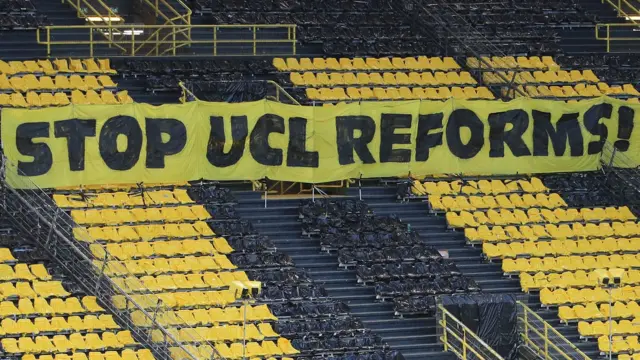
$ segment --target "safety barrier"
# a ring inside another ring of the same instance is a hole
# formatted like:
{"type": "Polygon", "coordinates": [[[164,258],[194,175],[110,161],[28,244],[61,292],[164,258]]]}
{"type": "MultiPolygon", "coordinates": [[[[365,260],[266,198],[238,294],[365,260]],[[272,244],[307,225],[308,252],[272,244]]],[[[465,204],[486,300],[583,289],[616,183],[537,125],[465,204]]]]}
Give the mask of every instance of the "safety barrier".
{"type": "Polygon", "coordinates": [[[467,359],[482,360],[503,360],[504,358],[482,340],[476,334],[460,321],[441,305],[438,305],[436,313],[437,321],[438,338],[444,345],[444,350],[452,352],[460,359],[467,360],[467,359]]]}
{"type": "MultiPolygon", "coordinates": [[[[147,39],[157,39],[161,38],[165,40],[176,38],[180,40],[191,40],[191,18],[192,12],[190,8],[180,0],[176,0],[180,6],[179,10],[174,7],[165,0],[144,0],[143,2],[147,4],[155,14],[156,18],[160,18],[164,21],[163,25],[168,25],[185,26],[185,28],[172,28],[168,30],[160,28],[156,29],[147,39]]],[[[177,44],[168,45],[164,51],[171,52],[180,47],[185,46],[184,41],[177,44]]],[[[150,51],[158,53],[163,50],[161,44],[155,44],[156,49],[150,51]]]]}
{"type": "MultiPolygon", "coordinates": [[[[117,14],[105,3],[101,0],[94,0],[96,4],[98,4],[97,8],[88,1],[86,0],[66,0],[67,3],[76,10],[77,17],[86,20],[90,26],[94,26],[104,28],[106,27],[110,29],[115,25],[119,25],[120,21],[115,20],[122,18],[117,14]],[[101,24],[97,23],[99,18],[101,24]],[[114,24],[115,21],[118,24],[114,24]]],[[[108,37],[106,33],[102,32],[101,36],[107,40],[110,46],[114,46],[122,50],[126,50],[119,45],[114,43],[110,37],[108,37]]]]}
{"type": "Polygon", "coordinates": [[[51,56],[52,46],[63,45],[88,45],[89,56],[93,57],[96,49],[99,45],[115,46],[122,50],[124,56],[168,56],[185,55],[177,52],[180,47],[192,47],[189,54],[194,56],[201,55],[205,56],[232,55],[236,56],[247,55],[296,55],[296,25],[291,24],[277,25],[259,25],[255,24],[237,25],[113,25],[109,27],[102,25],[78,26],[65,26],[59,25],[47,26],[37,30],[37,43],[47,46],[47,54],[51,56]],[[70,32],[75,32],[83,40],[58,40],[70,32]],[[191,39],[190,35],[192,31],[198,31],[199,36],[197,40],[191,39]],[[197,46],[204,47],[201,49],[193,49],[197,46]],[[95,36],[96,32],[104,35],[95,36]]]}
{"type": "Polygon", "coordinates": [[[546,360],[558,360],[562,359],[569,360],[589,360],[591,359],[548,323],[521,301],[517,301],[518,330],[525,345],[534,351],[541,357],[546,360]]]}
{"type": "MultiPolygon", "coordinates": [[[[633,4],[626,0],[602,0],[603,3],[607,3],[615,9],[618,16],[626,19],[629,23],[620,23],[596,24],[595,29],[595,35],[597,40],[606,41],[607,52],[612,52],[612,42],[631,41],[635,41],[640,40],[640,36],[635,33],[640,29],[640,10],[633,4]]],[[[621,50],[627,53],[628,49],[625,48],[621,50]]]]}

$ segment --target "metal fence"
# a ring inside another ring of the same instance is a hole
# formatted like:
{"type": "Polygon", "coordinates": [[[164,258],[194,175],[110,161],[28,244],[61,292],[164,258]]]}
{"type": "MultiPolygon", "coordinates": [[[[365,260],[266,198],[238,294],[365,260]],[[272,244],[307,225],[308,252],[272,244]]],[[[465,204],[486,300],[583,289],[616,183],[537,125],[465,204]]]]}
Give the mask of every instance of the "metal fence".
{"type": "Polygon", "coordinates": [[[442,306],[438,305],[436,313],[438,338],[444,345],[444,349],[453,353],[459,358],[465,360],[503,360],[505,359],[481,339],[477,335],[442,306]]]}
{"type": "Polygon", "coordinates": [[[589,360],[591,359],[542,318],[522,302],[517,301],[517,317],[518,331],[524,344],[534,351],[541,357],[546,360],[589,360]]]}

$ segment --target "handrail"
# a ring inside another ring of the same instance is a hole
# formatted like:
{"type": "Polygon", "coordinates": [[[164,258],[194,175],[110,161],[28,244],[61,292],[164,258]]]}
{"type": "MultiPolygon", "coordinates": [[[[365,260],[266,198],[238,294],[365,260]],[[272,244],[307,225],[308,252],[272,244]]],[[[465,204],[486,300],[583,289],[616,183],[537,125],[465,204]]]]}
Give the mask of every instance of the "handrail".
{"type": "Polygon", "coordinates": [[[636,28],[640,29],[640,23],[618,23],[600,24],[596,24],[595,29],[595,36],[597,40],[601,40],[606,41],[607,52],[611,52],[611,41],[635,41],[640,40],[640,36],[626,37],[620,37],[612,36],[611,33],[612,27],[615,31],[615,28],[636,28]],[[601,31],[602,26],[603,28],[604,26],[606,35],[602,36],[601,31]]]}
{"type": "Polygon", "coordinates": [[[282,92],[285,96],[287,98],[296,105],[302,105],[294,98],[283,88],[277,83],[275,81],[271,80],[266,80],[267,83],[272,85],[276,88],[277,92],[276,93],[276,101],[280,102],[280,98],[279,96],[282,92]]]}
{"type": "MultiPolygon", "coordinates": [[[[164,25],[191,25],[191,18],[192,12],[190,8],[180,0],[177,0],[184,10],[186,10],[184,16],[169,3],[165,0],[155,0],[155,4],[150,0],[144,0],[147,4],[155,10],[156,16],[160,16],[165,20],[164,25]],[[176,17],[168,17],[171,15],[166,15],[160,8],[161,3],[176,17]]],[[[173,30],[162,39],[165,40],[169,37],[174,37],[182,31],[173,30]]],[[[157,29],[148,39],[156,38],[158,40],[162,29],[157,29]]],[[[160,44],[156,44],[155,49],[151,49],[147,54],[148,55],[155,52],[158,56],[160,44]]],[[[186,31],[185,35],[187,39],[191,40],[191,31],[189,27],[186,31]]],[[[142,49],[149,42],[145,41],[139,45],[138,50],[142,49]]],[[[162,53],[169,51],[175,51],[176,47],[174,46],[167,49],[162,53]]],[[[186,46],[182,44],[177,47],[186,46]]]]}
{"type": "Polygon", "coordinates": [[[537,351],[540,356],[544,356],[544,359],[552,359],[556,360],[558,358],[550,356],[549,352],[550,348],[556,351],[558,355],[567,360],[592,360],[586,354],[579,349],[552,326],[525,304],[517,300],[518,312],[518,322],[522,330],[521,335],[526,345],[532,349],[537,351]],[[532,318],[543,325],[543,332],[536,329],[534,325],[530,323],[532,318]],[[532,332],[545,343],[541,346],[532,340],[530,332],[532,332]],[[565,351],[567,347],[573,351],[576,356],[565,351]],[[553,335],[553,340],[548,336],[553,335]]]}
{"type": "Polygon", "coordinates": [[[183,93],[181,97],[182,104],[183,103],[188,102],[186,101],[186,96],[187,94],[191,96],[197,101],[199,100],[194,93],[187,88],[186,87],[182,81],[181,80],[178,84],[180,88],[181,88],[183,93]],[[183,97],[185,100],[183,101],[182,102],[183,97]]]}
{"type": "Polygon", "coordinates": [[[244,53],[234,54],[226,53],[222,55],[259,55],[258,44],[291,44],[291,52],[283,53],[270,53],[270,55],[295,55],[296,40],[295,35],[296,24],[267,24],[263,25],[251,24],[217,25],[150,25],[130,24],[128,25],[112,25],[110,29],[110,37],[105,41],[94,39],[93,31],[103,31],[106,27],[99,25],[55,25],[39,28],[36,33],[38,43],[47,46],[47,54],[51,56],[51,45],[89,45],[90,56],[94,55],[94,46],[102,44],[113,45],[123,50],[124,56],[152,56],[153,50],[144,54],[139,44],[144,43],[148,45],[171,45],[171,47],[163,52],[155,51],[156,55],[177,55],[176,49],[180,47],[201,44],[213,45],[213,54],[201,54],[211,56],[218,56],[218,44],[243,44],[252,45],[252,50],[250,54],[244,53]],[[230,40],[218,38],[217,34],[219,30],[228,28],[245,29],[254,33],[251,39],[230,40]],[[56,40],[52,33],[58,30],[83,30],[89,32],[89,40],[56,40]],[[213,32],[209,39],[181,39],[174,35],[189,32],[193,29],[207,29],[213,32]],[[282,29],[282,38],[258,39],[256,35],[258,31],[265,29],[282,29]],[[155,30],[170,29],[171,39],[160,38],[155,30]],[[137,32],[145,35],[135,35],[137,32]],[[125,31],[131,33],[126,36],[125,31]],[[148,33],[154,33],[150,37],[148,33]],[[113,37],[121,33],[121,36],[113,37]],[[140,36],[145,38],[140,40],[140,36]]]}
{"type": "MultiPolygon", "coordinates": [[[[71,6],[76,9],[77,15],[80,18],[84,18],[90,22],[92,26],[99,26],[95,22],[88,17],[86,15],[83,11],[80,4],[81,3],[91,10],[96,17],[102,17],[106,14],[101,13],[97,10],[86,0],[74,0],[67,0],[67,3],[71,6]]],[[[101,0],[96,0],[107,13],[107,24],[109,29],[113,28],[112,19],[120,16],[112,11],[110,7],[101,0]]],[[[101,34],[109,40],[110,44],[119,48],[123,51],[125,51],[124,48],[114,43],[112,37],[112,31],[109,31],[109,37],[104,33],[101,34]]],[[[41,28],[38,28],[38,33],[41,28]]],[[[104,25],[101,27],[104,28],[104,25]]],[[[39,32],[38,36],[39,39],[39,32]]]]}
{"type": "Polygon", "coordinates": [[[617,10],[619,17],[624,16],[628,20],[636,24],[638,23],[631,17],[636,16],[640,16],[640,11],[634,5],[630,3],[626,0],[617,0],[617,4],[611,0],[602,0],[602,3],[606,2],[610,4],[613,8],[617,10]],[[628,14],[624,9],[623,11],[622,5],[626,6],[634,12],[634,14],[628,14]]]}
{"type": "Polygon", "coordinates": [[[451,351],[463,360],[472,359],[488,360],[492,359],[497,360],[504,360],[504,358],[499,354],[463,323],[447,310],[444,306],[440,304],[438,310],[441,317],[438,321],[438,325],[441,327],[442,335],[438,338],[444,345],[446,351],[451,351]],[[462,337],[447,324],[452,321],[458,328],[462,330],[462,337]],[[460,350],[455,344],[452,344],[450,337],[452,337],[459,342],[462,347],[460,350]],[[473,339],[473,343],[469,343],[469,339],[473,339]],[[469,355],[470,351],[475,357],[469,355]]]}

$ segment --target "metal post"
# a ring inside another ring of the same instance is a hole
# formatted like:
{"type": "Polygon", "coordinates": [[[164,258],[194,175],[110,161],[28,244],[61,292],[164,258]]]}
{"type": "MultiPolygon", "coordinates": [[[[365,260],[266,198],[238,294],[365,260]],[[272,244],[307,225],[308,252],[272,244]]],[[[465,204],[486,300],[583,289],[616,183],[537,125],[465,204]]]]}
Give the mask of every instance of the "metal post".
{"type": "Polygon", "coordinates": [[[609,354],[609,360],[612,360],[612,348],[613,344],[612,337],[613,337],[612,330],[612,287],[610,286],[608,287],[609,303],[609,354]]]}
{"type": "Polygon", "coordinates": [[[264,207],[266,210],[267,206],[268,190],[266,186],[265,185],[264,196],[264,207]]]}
{"type": "Polygon", "coordinates": [[[448,351],[448,346],[447,331],[448,333],[446,322],[447,315],[443,312],[442,318],[443,336],[444,350],[445,352],[448,351]]]}
{"type": "Polygon", "coordinates": [[[213,30],[213,51],[214,51],[213,55],[216,56],[217,56],[217,27],[214,27],[213,30]]]}
{"type": "Polygon", "coordinates": [[[524,314],[523,316],[524,320],[524,331],[525,337],[528,341],[528,310],[521,306],[523,310],[524,314]]]}
{"type": "Polygon", "coordinates": [[[47,27],[47,55],[50,56],[51,54],[51,44],[50,27],[47,27]]]}
{"type": "Polygon", "coordinates": [[[549,358],[548,347],[549,343],[548,332],[548,326],[545,322],[544,327],[544,331],[545,343],[544,347],[545,359],[551,359],[549,358]]]}
{"type": "Polygon", "coordinates": [[[362,201],[362,186],[361,182],[362,178],[362,174],[361,174],[358,182],[359,198],[360,201],[362,201]]]}
{"type": "Polygon", "coordinates": [[[93,47],[94,43],[93,38],[93,29],[91,28],[89,28],[90,38],[90,57],[93,57],[94,52],[93,47]]]}
{"type": "Polygon", "coordinates": [[[256,36],[257,31],[256,26],[253,26],[253,54],[255,57],[256,53],[256,36]]]}
{"type": "Polygon", "coordinates": [[[467,358],[467,347],[466,334],[467,334],[466,330],[463,329],[463,359],[466,360],[467,358]]]}
{"type": "Polygon", "coordinates": [[[246,359],[246,333],[247,313],[248,301],[246,298],[243,303],[244,303],[243,318],[243,357],[242,355],[243,360],[246,359]]]}
{"type": "Polygon", "coordinates": [[[315,186],[316,185],[312,184],[312,202],[315,203],[315,186]]]}

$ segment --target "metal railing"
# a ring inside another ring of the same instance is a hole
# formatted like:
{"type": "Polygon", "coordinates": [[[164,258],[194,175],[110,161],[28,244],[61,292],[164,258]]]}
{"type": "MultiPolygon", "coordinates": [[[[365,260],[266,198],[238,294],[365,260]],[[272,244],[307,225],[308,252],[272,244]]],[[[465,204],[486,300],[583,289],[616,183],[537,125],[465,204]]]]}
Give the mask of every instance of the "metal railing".
{"type": "Polygon", "coordinates": [[[591,359],[567,339],[552,326],[543,319],[526,305],[519,300],[517,303],[517,314],[518,331],[524,344],[534,351],[541,357],[546,360],[589,360],[591,359]]]}
{"type": "MultiPolygon", "coordinates": [[[[176,38],[186,40],[191,40],[191,18],[192,12],[190,8],[180,0],[177,0],[181,7],[182,13],[176,9],[169,3],[165,0],[143,0],[155,12],[155,16],[160,18],[164,21],[163,25],[181,25],[186,27],[182,29],[172,28],[169,30],[158,28],[147,39],[159,39],[166,40],[176,38]],[[166,9],[168,14],[161,10],[166,9]]],[[[156,49],[150,50],[157,53],[161,51],[168,52],[175,51],[176,47],[180,48],[189,44],[185,42],[177,42],[179,43],[165,46],[167,49],[162,50],[162,44],[155,44],[156,49]]],[[[147,45],[144,41],[139,47],[147,45]]]]}
{"type": "Polygon", "coordinates": [[[611,52],[611,42],[622,41],[636,41],[640,40],[640,35],[630,34],[627,36],[619,33],[627,30],[636,31],[640,31],[640,23],[612,23],[610,24],[596,24],[595,29],[595,36],[597,40],[601,40],[606,41],[607,52],[611,52]],[[612,32],[616,32],[617,29],[617,34],[612,34],[612,32]]]}
{"type": "Polygon", "coordinates": [[[602,3],[607,3],[615,9],[618,16],[626,19],[629,23],[618,23],[596,24],[595,29],[595,36],[597,40],[606,41],[607,52],[611,52],[611,42],[622,41],[635,41],[640,40],[640,35],[633,34],[634,31],[640,30],[640,10],[633,4],[626,0],[602,0],[602,3]],[[628,34],[625,33],[627,30],[628,34]]]}
{"type": "Polygon", "coordinates": [[[607,3],[611,6],[616,10],[619,17],[624,17],[625,19],[634,23],[637,23],[637,18],[633,18],[640,16],[640,11],[632,4],[626,0],[602,0],[602,3],[607,3]]]}
{"type": "MultiPolygon", "coordinates": [[[[66,0],[67,3],[76,10],[77,16],[78,18],[85,19],[91,26],[112,28],[115,25],[120,25],[120,21],[118,24],[113,24],[113,19],[121,17],[114,12],[108,5],[101,0],[95,0],[96,3],[99,4],[98,9],[86,0],[66,0]],[[106,21],[102,21],[102,25],[91,19],[94,17],[103,19],[106,18],[106,21]]],[[[109,45],[125,50],[119,45],[114,43],[107,33],[100,32],[101,36],[108,40],[109,45]]],[[[41,30],[38,27],[38,32],[41,30]]]]}
{"type": "Polygon", "coordinates": [[[47,46],[47,55],[51,55],[52,46],[63,45],[88,45],[89,56],[93,56],[98,45],[116,46],[122,50],[124,56],[174,56],[179,55],[177,51],[180,47],[198,45],[212,47],[201,53],[196,52],[189,55],[202,55],[206,56],[231,55],[235,56],[268,54],[273,55],[296,55],[296,25],[291,24],[275,25],[259,25],[255,24],[235,25],[132,25],[114,25],[107,28],[101,25],[79,26],[75,25],[66,26],[58,25],[42,27],[37,30],[37,40],[39,44],[47,46]],[[67,32],[72,31],[86,32],[86,40],[56,40],[57,31],[67,32]],[[183,35],[189,34],[193,30],[207,31],[211,33],[199,39],[195,40],[183,35]],[[271,52],[267,45],[279,45],[285,43],[287,51],[282,52],[271,52]],[[100,32],[105,35],[106,39],[97,39],[93,32],[100,32]],[[166,30],[169,38],[163,33],[156,30],[166,30]]]}
{"type": "Polygon", "coordinates": [[[460,359],[467,360],[467,359],[482,360],[503,360],[505,359],[486,343],[476,334],[441,305],[438,305],[436,313],[438,329],[438,337],[440,342],[444,344],[444,350],[452,352],[460,359]]]}
{"type": "MultiPolygon", "coordinates": [[[[9,163],[4,156],[0,173],[0,205],[12,219],[13,226],[22,233],[23,237],[33,239],[87,294],[96,296],[102,306],[112,313],[121,325],[130,330],[136,341],[153,352],[157,360],[172,359],[171,348],[182,350],[183,358],[189,360],[199,360],[201,356],[192,352],[158,321],[168,315],[167,311],[171,311],[171,316],[180,317],[123,265],[103,247],[103,253],[99,257],[90,250],[86,243],[75,240],[72,229],[79,227],[66,212],[61,210],[48,194],[34,184],[28,176],[18,176],[16,180],[21,185],[16,188],[7,185],[5,169],[13,166],[12,172],[18,171],[16,165],[9,163]],[[133,298],[131,294],[113,281],[106,273],[106,269],[114,269],[128,278],[134,288],[142,290],[144,297],[133,298]],[[133,323],[133,314],[146,325],[133,323]]],[[[217,353],[213,344],[206,340],[191,326],[180,326],[191,331],[180,332],[181,341],[192,344],[208,344],[212,350],[211,359],[225,359],[217,353]]],[[[97,244],[85,230],[81,237],[91,243],[97,244]]],[[[180,323],[187,324],[182,319],[180,323]]]]}

